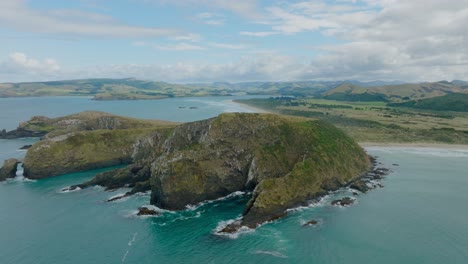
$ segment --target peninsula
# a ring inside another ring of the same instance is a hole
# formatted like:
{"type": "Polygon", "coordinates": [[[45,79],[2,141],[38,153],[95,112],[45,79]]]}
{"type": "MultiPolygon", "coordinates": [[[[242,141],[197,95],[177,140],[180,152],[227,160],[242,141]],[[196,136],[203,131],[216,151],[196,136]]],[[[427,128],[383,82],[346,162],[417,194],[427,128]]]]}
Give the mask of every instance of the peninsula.
{"type": "Polygon", "coordinates": [[[231,232],[243,226],[254,227],[264,222],[284,216],[287,209],[304,204],[327,193],[348,185],[363,186],[361,177],[372,168],[371,159],[355,141],[334,126],[319,120],[263,114],[232,113],[205,120],[181,124],[125,118],[99,112],[86,112],[54,119],[37,116],[19,126],[31,132],[44,131],[43,139],[29,148],[24,160],[24,175],[33,180],[74,172],[122,164],[128,166],[99,174],[90,181],[70,188],[75,189],[98,185],[111,189],[126,187],[134,188],[126,195],[151,190],[151,203],[163,209],[180,210],[206,200],[216,199],[237,191],[252,191],[252,197],[246,205],[242,220],[227,228],[225,232],[231,232]]]}

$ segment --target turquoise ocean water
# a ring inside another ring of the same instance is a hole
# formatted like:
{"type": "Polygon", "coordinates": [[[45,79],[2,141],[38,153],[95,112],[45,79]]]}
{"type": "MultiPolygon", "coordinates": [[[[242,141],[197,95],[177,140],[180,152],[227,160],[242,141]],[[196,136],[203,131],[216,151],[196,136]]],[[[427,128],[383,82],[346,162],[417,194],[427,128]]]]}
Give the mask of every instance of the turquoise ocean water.
{"type": "MultiPolygon", "coordinates": [[[[63,187],[82,182],[94,176],[98,171],[71,174],[39,181],[11,180],[0,184],[0,264],[96,263],[362,263],[468,263],[468,150],[456,150],[405,148],[383,148],[367,148],[368,152],[379,157],[379,161],[394,171],[383,181],[384,187],[359,196],[356,204],[346,208],[331,207],[330,200],[350,194],[344,190],[324,198],[321,202],[291,211],[285,219],[266,224],[254,231],[247,231],[232,237],[215,235],[215,230],[228,221],[239,217],[249,197],[238,193],[224,199],[203,204],[178,212],[165,212],[160,217],[146,218],[133,216],[136,208],[149,203],[149,194],[137,195],[121,201],[110,203],[104,201],[110,197],[126,191],[106,192],[97,187],[75,192],[61,193],[63,187]],[[318,219],[319,225],[312,227],[302,227],[303,222],[318,219]]],[[[97,102],[82,98],[23,98],[19,99],[0,99],[0,127],[15,128],[18,122],[37,114],[58,116],[83,110],[97,110],[138,117],[183,121],[202,119],[227,111],[246,111],[224,98],[188,98],[152,101],[97,102]],[[177,106],[195,106],[199,108],[190,110],[177,106]]],[[[16,150],[19,146],[32,143],[32,139],[0,140],[0,159],[14,156],[20,157],[25,154],[16,150]]]]}

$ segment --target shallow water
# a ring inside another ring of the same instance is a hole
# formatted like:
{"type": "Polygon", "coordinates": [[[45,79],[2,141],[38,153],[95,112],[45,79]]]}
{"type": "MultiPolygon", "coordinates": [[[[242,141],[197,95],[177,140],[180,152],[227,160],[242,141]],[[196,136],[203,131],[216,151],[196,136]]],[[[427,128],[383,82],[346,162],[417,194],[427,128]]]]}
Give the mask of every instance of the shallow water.
{"type": "Polygon", "coordinates": [[[49,117],[57,117],[84,111],[102,111],[120,115],[139,118],[167,120],[178,122],[182,122],[193,121],[213,117],[224,112],[250,112],[252,111],[232,102],[231,100],[247,98],[263,98],[266,96],[228,96],[224,97],[206,97],[184,98],[175,98],[156,100],[101,101],[91,100],[91,97],[38,97],[16,98],[0,98],[0,129],[4,129],[11,130],[16,128],[19,122],[26,121],[33,116],[43,115],[49,117]],[[196,107],[191,110],[190,107],[196,107]]]}
{"type": "MultiPolygon", "coordinates": [[[[468,263],[468,210],[466,210],[468,178],[468,151],[452,150],[384,147],[367,149],[369,153],[377,156],[383,164],[394,171],[383,182],[385,187],[357,197],[357,203],[347,208],[334,207],[330,205],[331,200],[349,194],[346,190],[330,195],[320,202],[309,207],[291,211],[287,218],[266,224],[254,231],[246,230],[235,238],[215,235],[215,230],[227,221],[237,218],[241,214],[248,197],[239,193],[231,197],[179,212],[165,212],[161,216],[141,218],[133,216],[136,208],[149,203],[149,195],[137,195],[117,202],[107,203],[105,199],[126,191],[106,192],[99,187],[67,193],[59,192],[63,187],[82,182],[92,177],[99,171],[71,174],[38,181],[25,181],[14,179],[0,184],[0,262],[8,264],[69,263],[305,263],[468,263]],[[318,226],[302,227],[303,223],[312,219],[319,220],[318,226]]],[[[0,149],[6,150],[4,142],[0,142],[0,149]]],[[[10,151],[17,151],[13,145],[10,151]]]]}

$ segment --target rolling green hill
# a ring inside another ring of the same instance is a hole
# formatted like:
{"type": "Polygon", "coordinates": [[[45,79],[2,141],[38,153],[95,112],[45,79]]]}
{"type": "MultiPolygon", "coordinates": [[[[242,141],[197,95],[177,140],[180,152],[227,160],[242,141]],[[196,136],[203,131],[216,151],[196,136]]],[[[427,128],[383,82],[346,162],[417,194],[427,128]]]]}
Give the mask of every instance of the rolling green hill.
{"type": "MultiPolygon", "coordinates": [[[[311,81],[289,82],[248,82],[234,83],[224,82],[184,84],[175,84],[163,82],[139,80],[132,78],[126,78],[124,79],[91,79],[38,82],[10,83],[0,83],[0,97],[27,97],[50,96],[93,96],[93,100],[123,100],[156,99],[172,97],[207,96],[225,96],[235,94],[270,95],[280,95],[302,97],[312,96],[336,87],[344,82],[342,81],[311,81]]],[[[377,84],[385,84],[386,82],[379,81],[368,83],[356,81],[349,81],[364,87],[377,84]]]]}
{"type": "Polygon", "coordinates": [[[388,105],[393,106],[407,107],[421,109],[425,109],[437,111],[447,111],[468,112],[468,94],[455,93],[449,94],[442,96],[425,99],[415,100],[410,101],[401,103],[394,103],[388,105]]]}
{"type": "Polygon", "coordinates": [[[468,86],[464,85],[460,82],[453,82],[442,81],[440,82],[429,83],[407,84],[391,85],[367,87],[346,83],[339,85],[333,89],[322,93],[321,97],[325,99],[344,101],[384,101],[399,102],[409,100],[423,99],[441,96],[452,93],[468,94],[468,86]]]}
{"type": "Polygon", "coordinates": [[[8,83],[0,84],[0,97],[15,97],[38,96],[93,96],[100,95],[96,99],[102,100],[111,99],[109,100],[124,99],[154,99],[178,96],[196,95],[198,94],[185,86],[176,84],[171,84],[163,82],[158,82],[138,80],[131,78],[125,79],[95,79],[73,80],[62,81],[42,82],[18,83],[8,83]]]}

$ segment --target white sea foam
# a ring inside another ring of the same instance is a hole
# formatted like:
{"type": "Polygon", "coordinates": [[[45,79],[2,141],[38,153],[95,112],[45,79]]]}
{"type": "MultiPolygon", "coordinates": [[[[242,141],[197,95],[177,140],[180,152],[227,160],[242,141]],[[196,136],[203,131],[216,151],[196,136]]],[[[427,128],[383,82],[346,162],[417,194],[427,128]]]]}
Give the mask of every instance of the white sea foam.
{"type": "MultiPolygon", "coordinates": [[[[309,224],[308,226],[309,226],[313,227],[318,226],[322,224],[324,222],[322,218],[315,218],[314,220],[318,221],[317,222],[317,224],[313,225],[309,224]]],[[[308,222],[312,220],[313,219],[306,220],[302,218],[300,218],[299,221],[300,225],[303,226],[307,224],[308,222]]]]}
{"type": "Polygon", "coordinates": [[[129,199],[130,198],[129,196],[125,196],[126,193],[120,193],[118,194],[117,194],[108,198],[107,197],[107,201],[118,198],[117,200],[111,201],[114,202],[123,202],[129,199]]]}
{"type": "Polygon", "coordinates": [[[126,260],[126,258],[129,253],[129,249],[127,249],[123,257],[122,256],[122,261],[120,262],[124,263],[126,260]]]}
{"type": "Polygon", "coordinates": [[[68,186],[68,187],[63,188],[58,191],[58,193],[66,193],[75,192],[81,190],[81,188],[79,187],[74,188],[76,189],[71,190],[70,187],[72,186],[68,186]]]}
{"type": "Polygon", "coordinates": [[[171,213],[173,214],[177,213],[177,212],[164,209],[158,207],[154,205],[143,205],[140,207],[145,207],[151,210],[153,210],[159,213],[171,213]]]}
{"type": "Polygon", "coordinates": [[[269,255],[279,258],[287,258],[289,257],[277,251],[270,251],[262,250],[258,250],[253,253],[255,254],[260,254],[269,255]]]}
{"type": "Polygon", "coordinates": [[[15,178],[14,179],[18,181],[29,182],[36,182],[37,180],[30,179],[23,176],[19,176],[15,178]]]}
{"type": "Polygon", "coordinates": [[[193,215],[186,216],[182,215],[171,220],[170,222],[184,221],[185,220],[197,218],[201,217],[201,216],[204,211],[202,210],[197,212],[193,215]]]}
{"type": "Polygon", "coordinates": [[[122,258],[121,262],[123,263],[125,262],[128,255],[130,251],[130,249],[133,245],[133,244],[136,240],[136,238],[138,234],[138,232],[135,232],[129,242],[127,243],[128,247],[122,258]]]}
{"type": "Polygon", "coordinates": [[[139,217],[141,216],[137,216],[138,210],[125,210],[121,211],[121,214],[126,218],[139,217]]]}
{"type": "Polygon", "coordinates": [[[317,201],[313,201],[308,204],[309,205],[304,206],[300,206],[292,208],[285,210],[288,212],[302,211],[308,209],[320,207],[324,206],[331,196],[330,195],[326,195],[322,197],[317,201]]]}
{"type": "Polygon", "coordinates": [[[153,218],[162,216],[160,215],[161,214],[162,214],[167,213],[175,214],[176,212],[163,209],[153,205],[143,205],[140,207],[145,207],[151,210],[153,210],[155,211],[160,214],[159,214],[155,215],[143,215],[139,216],[137,215],[139,211],[137,210],[126,210],[122,211],[122,215],[127,218],[135,218],[133,217],[140,218],[153,218]]]}
{"type": "Polygon", "coordinates": [[[136,238],[138,234],[138,232],[135,232],[132,238],[128,243],[128,246],[132,246],[133,244],[136,240],[136,238]]]}
{"type": "Polygon", "coordinates": [[[239,218],[233,219],[220,221],[215,229],[213,230],[213,234],[216,235],[226,237],[232,239],[236,239],[241,235],[255,232],[255,229],[252,229],[245,226],[240,227],[236,232],[232,233],[225,233],[219,232],[222,230],[227,226],[237,221],[241,221],[241,216],[237,217],[239,218]]]}
{"type": "Polygon", "coordinates": [[[207,200],[199,203],[195,205],[191,205],[191,204],[186,205],[186,210],[193,211],[194,211],[203,206],[209,204],[216,202],[223,201],[234,197],[241,196],[245,195],[246,193],[241,191],[237,191],[228,195],[217,199],[211,200],[207,200]]]}

